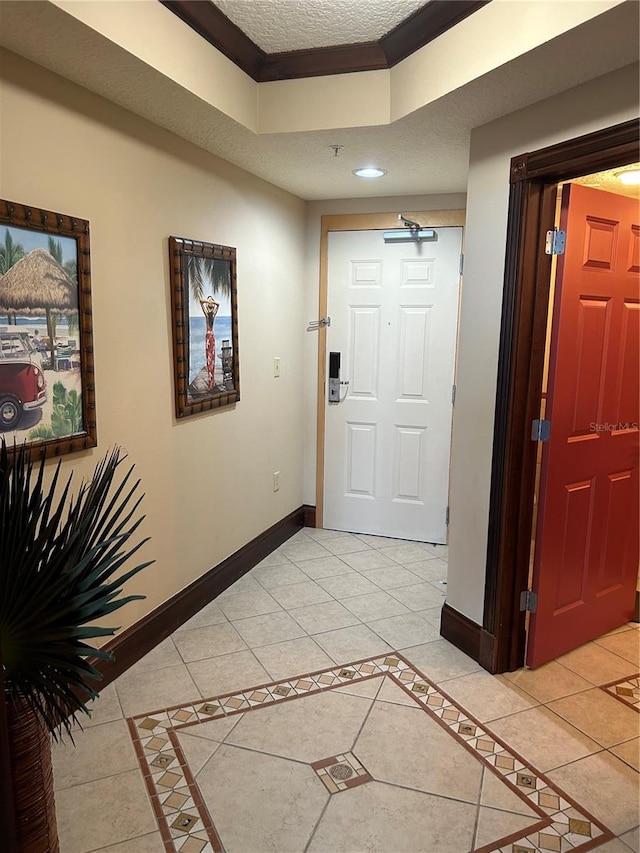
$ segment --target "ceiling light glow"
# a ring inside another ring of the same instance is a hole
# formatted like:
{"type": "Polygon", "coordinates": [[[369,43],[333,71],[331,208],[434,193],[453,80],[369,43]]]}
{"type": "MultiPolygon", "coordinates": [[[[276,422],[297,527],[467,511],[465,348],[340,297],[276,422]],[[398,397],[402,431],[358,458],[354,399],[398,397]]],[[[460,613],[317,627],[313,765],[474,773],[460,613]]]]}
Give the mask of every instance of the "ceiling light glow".
{"type": "Polygon", "coordinates": [[[621,182],[626,185],[636,185],[640,184],[640,169],[630,169],[632,170],[621,171],[615,173],[621,182]]]}
{"type": "Polygon", "coordinates": [[[357,177],[366,178],[377,178],[385,175],[386,171],[376,167],[364,167],[352,171],[357,177]]]}

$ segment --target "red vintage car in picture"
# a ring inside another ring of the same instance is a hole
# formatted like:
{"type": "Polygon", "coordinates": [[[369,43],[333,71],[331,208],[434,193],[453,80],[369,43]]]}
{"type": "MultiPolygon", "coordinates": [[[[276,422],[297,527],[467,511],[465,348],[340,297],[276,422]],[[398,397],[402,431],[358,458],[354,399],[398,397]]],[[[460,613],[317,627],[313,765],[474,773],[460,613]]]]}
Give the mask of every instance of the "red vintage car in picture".
{"type": "Polygon", "coordinates": [[[26,332],[9,331],[0,333],[0,432],[18,429],[24,414],[43,405],[47,398],[46,382],[42,369],[42,356],[33,346],[26,332]]]}

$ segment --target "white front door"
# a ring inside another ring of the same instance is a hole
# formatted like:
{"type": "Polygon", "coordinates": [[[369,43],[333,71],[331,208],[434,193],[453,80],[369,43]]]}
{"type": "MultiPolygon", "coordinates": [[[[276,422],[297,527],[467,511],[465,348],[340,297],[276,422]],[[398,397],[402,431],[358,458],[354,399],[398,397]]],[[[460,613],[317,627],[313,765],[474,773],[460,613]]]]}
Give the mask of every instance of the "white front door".
{"type": "Polygon", "coordinates": [[[458,227],[437,228],[435,241],[384,244],[381,231],[330,232],[328,259],[328,315],[332,318],[327,337],[327,354],[338,351],[341,356],[341,403],[327,402],[325,440],[324,527],[445,544],[454,369],[458,306],[462,228],[458,227]]]}

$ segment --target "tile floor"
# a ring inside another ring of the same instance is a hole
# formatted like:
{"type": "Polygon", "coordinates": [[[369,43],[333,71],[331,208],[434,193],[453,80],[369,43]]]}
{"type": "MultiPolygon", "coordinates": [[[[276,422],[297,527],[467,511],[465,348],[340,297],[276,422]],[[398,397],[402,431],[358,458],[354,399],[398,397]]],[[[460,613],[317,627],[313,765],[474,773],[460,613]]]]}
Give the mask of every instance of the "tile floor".
{"type": "Polygon", "coordinates": [[[447,548],[305,528],[104,690],[76,743],[54,748],[56,799],[62,853],[162,853],[166,851],[248,853],[369,853],[440,853],[596,850],[606,853],[639,852],[638,776],[639,772],[639,626],[626,626],[536,670],[492,676],[438,635],[440,611],[446,593],[447,548]]]}

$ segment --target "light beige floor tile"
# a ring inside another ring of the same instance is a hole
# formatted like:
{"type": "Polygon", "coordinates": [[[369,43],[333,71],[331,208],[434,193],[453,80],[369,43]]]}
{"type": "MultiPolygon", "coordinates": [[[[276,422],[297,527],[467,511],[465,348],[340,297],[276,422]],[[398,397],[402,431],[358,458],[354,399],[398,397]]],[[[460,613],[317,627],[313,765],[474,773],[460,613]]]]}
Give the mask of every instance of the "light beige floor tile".
{"type": "Polygon", "coordinates": [[[439,630],[416,613],[409,613],[378,620],[368,623],[369,627],[394,649],[400,650],[439,639],[439,630]]]}
{"type": "Polygon", "coordinates": [[[419,581],[416,575],[412,573],[409,569],[397,565],[395,566],[385,567],[364,571],[363,576],[374,582],[378,586],[382,589],[395,590],[401,587],[411,587],[416,585],[419,581]]]}
{"type": "Polygon", "coordinates": [[[387,617],[408,613],[409,609],[391,595],[383,591],[379,591],[373,593],[342,599],[342,603],[354,614],[364,622],[368,622],[387,617]]]}
{"type": "Polygon", "coordinates": [[[432,642],[403,649],[403,655],[429,678],[436,683],[478,671],[481,669],[478,663],[458,649],[446,640],[441,638],[432,642]]]}
{"type": "Polygon", "coordinates": [[[237,724],[240,722],[244,715],[239,714],[230,717],[226,717],[207,721],[194,726],[190,726],[182,730],[191,737],[196,737],[211,741],[222,743],[237,724]]]}
{"type": "Polygon", "coordinates": [[[308,528],[302,526],[296,533],[291,536],[280,546],[280,551],[285,546],[289,546],[293,544],[297,544],[302,542],[307,543],[313,538],[308,535],[308,528]]]}
{"type": "Polygon", "coordinates": [[[287,851],[302,851],[329,797],[329,793],[311,767],[284,759],[225,745],[221,746],[197,777],[200,789],[210,810],[225,849],[229,851],[245,851],[251,853],[277,853],[287,851]]]}
{"type": "Polygon", "coordinates": [[[242,720],[225,739],[225,743],[309,763],[351,750],[371,706],[373,700],[331,691],[303,697],[245,714],[242,720]]]}
{"type": "Polygon", "coordinates": [[[297,607],[291,610],[290,614],[302,627],[309,634],[315,634],[359,624],[359,619],[339,602],[333,600],[304,607],[297,607]]]}
{"type": "Polygon", "coordinates": [[[537,816],[526,817],[519,814],[515,814],[485,807],[479,809],[474,849],[490,844],[517,832],[524,832],[538,821],[537,816]]]}
{"type": "Polygon", "coordinates": [[[223,600],[233,596],[236,596],[242,593],[255,592],[259,592],[263,589],[254,578],[251,577],[250,572],[248,572],[220,594],[216,597],[215,601],[219,604],[223,600]]]}
{"type": "Polygon", "coordinates": [[[626,833],[625,833],[620,836],[620,840],[631,850],[635,853],[640,853],[640,827],[635,827],[635,828],[626,833]]]}
{"type": "Polygon", "coordinates": [[[612,747],[610,749],[611,752],[631,766],[635,770],[640,773],[640,739],[636,737],[633,739],[612,747]]]}
{"type": "Polygon", "coordinates": [[[320,586],[314,581],[307,578],[304,582],[291,584],[275,588],[271,590],[271,594],[278,602],[282,606],[287,609],[311,605],[332,600],[331,596],[320,586]]]}
{"type": "Polygon", "coordinates": [[[126,673],[119,677],[115,683],[119,699],[125,716],[131,716],[149,711],[154,711],[199,698],[199,691],[192,679],[187,666],[183,665],[167,667],[160,670],[137,674],[126,673]]]}
{"type": "Polygon", "coordinates": [[[418,561],[412,561],[408,566],[412,572],[424,581],[435,583],[442,580],[446,580],[448,571],[448,566],[447,562],[432,555],[426,554],[426,558],[418,561]]]}
{"type": "Polygon", "coordinates": [[[251,577],[257,580],[261,586],[268,590],[272,590],[273,588],[289,584],[302,582],[308,580],[307,575],[291,562],[285,564],[260,567],[255,567],[251,572],[251,577]]]}
{"type": "Polygon", "coordinates": [[[280,549],[276,549],[256,565],[254,568],[263,568],[269,566],[281,565],[290,563],[289,559],[280,549]]]}
{"type": "Polygon", "coordinates": [[[590,689],[593,685],[580,676],[555,661],[552,661],[534,670],[524,668],[504,674],[505,678],[541,702],[546,703],[581,691],[590,689]]]}
{"type": "Polygon", "coordinates": [[[187,763],[194,776],[201,770],[218,748],[220,743],[210,739],[193,736],[188,729],[189,733],[182,731],[178,733],[178,739],[187,763]]]}
{"type": "Polygon", "coordinates": [[[234,621],[232,624],[247,645],[251,648],[305,636],[305,632],[295,620],[286,612],[281,611],[234,621]]]}
{"type": "Polygon", "coordinates": [[[379,551],[372,549],[343,554],[341,558],[344,562],[356,571],[365,571],[390,566],[397,566],[397,564],[379,551]]]}
{"type": "Polygon", "coordinates": [[[446,545],[427,543],[422,543],[423,549],[429,553],[431,553],[440,558],[447,560],[448,556],[448,546],[446,545]]]}
{"type": "Polygon", "coordinates": [[[277,611],[282,609],[276,600],[256,582],[258,589],[227,597],[219,597],[217,601],[222,611],[228,619],[235,620],[277,611]]]}
{"type": "Polygon", "coordinates": [[[100,848],[99,853],[164,853],[164,847],[161,836],[159,832],[153,832],[153,833],[138,837],[130,840],[106,847],[100,848]]]}
{"type": "Polygon", "coordinates": [[[379,591],[379,587],[359,573],[352,570],[350,573],[339,576],[326,577],[318,580],[319,585],[336,599],[342,599],[379,591]]]}
{"type": "Polygon", "coordinates": [[[632,675],[637,671],[631,662],[626,661],[614,653],[595,643],[589,643],[557,658],[557,663],[561,664],[596,685],[601,685],[623,677],[632,675]]]}
{"type": "Polygon", "coordinates": [[[447,681],[442,688],[457,701],[470,713],[482,722],[493,720],[515,713],[538,704],[535,700],[514,686],[505,684],[497,677],[491,675],[484,671],[480,671],[447,681]]]}
{"type": "Polygon", "coordinates": [[[84,853],[154,832],[157,828],[142,775],[138,769],[62,790],[56,792],[56,810],[61,853],[84,853]]]}
{"type": "Polygon", "coordinates": [[[226,617],[214,600],[206,605],[196,614],[176,629],[174,633],[186,630],[222,623],[226,621],[226,617]]]}
{"type": "Polygon", "coordinates": [[[638,825],[638,774],[618,758],[604,751],[549,772],[548,776],[581,805],[603,821],[613,832],[619,835],[628,831],[638,825]]]}
{"type": "Polygon", "coordinates": [[[406,543],[404,544],[395,544],[391,546],[384,546],[380,549],[383,554],[389,557],[396,562],[403,565],[409,565],[414,561],[420,561],[425,559],[425,552],[419,543],[406,543]]]}
{"type": "Polygon", "coordinates": [[[83,714],[79,716],[82,727],[85,728],[123,718],[123,713],[117,695],[116,689],[113,683],[101,688],[99,683],[94,685],[99,691],[99,697],[87,706],[91,713],[89,717],[83,714]]]}
{"type": "Polygon", "coordinates": [[[597,848],[598,853],[629,853],[630,847],[625,844],[623,840],[619,839],[614,839],[597,848]]]}
{"type": "Polygon", "coordinates": [[[599,645],[627,660],[634,664],[636,671],[640,663],[640,633],[629,630],[618,633],[597,639],[595,642],[599,645]]]}
{"type": "Polygon", "coordinates": [[[638,735],[640,718],[635,710],[625,705],[600,689],[595,688],[549,703],[549,708],[596,741],[606,747],[620,743],[638,735]]]}
{"type": "Polygon", "coordinates": [[[267,671],[273,680],[309,673],[331,667],[334,663],[331,659],[310,637],[306,637],[258,648],[253,652],[267,671]]]}
{"type": "Polygon", "coordinates": [[[271,676],[261,665],[251,651],[242,651],[189,664],[189,671],[202,696],[208,698],[246,688],[263,684],[272,680],[271,676]]]}
{"type": "Polygon", "coordinates": [[[339,794],[332,797],[308,848],[308,853],[390,853],[458,853],[470,850],[476,811],[474,806],[384,784],[373,782],[355,788],[346,795],[339,794]]]}
{"type": "Polygon", "coordinates": [[[126,671],[132,673],[138,673],[150,671],[184,663],[170,637],[161,642],[126,671]]]}
{"type": "Polygon", "coordinates": [[[296,562],[303,560],[317,558],[327,556],[330,552],[317,542],[308,538],[308,541],[288,542],[280,546],[280,551],[288,557],[291,561],[296,562]]]}
{"type": "Polygon", "coordinates": [[[116,720],[73,733],[76,746],[66,737],[63,743],[53,744],[52,751],[56,790],[76,785],[124,772],[137,767],[137,762],[126,720],[116,720]]]}
{"type": "Polygon", "coordinates": [[[491,727],[492,731],[528,760],[538,769],[544,772],[600,751],[602,747],[545,707],[536,707],[493,721],[491,727]]]}
{"type": "Polygon", "coordinates": [[[376,780],[473,803],[478,801],[482,777],[482,764],[421,709],[376,700],[353,749],[354,753],[376,780]]]}
{"type": "Polygon", "coordinates": [[[437,628],[439,633],[442,619],[442,607],[431,607],[424,610],[416,610],[415,612],[424,618],[427,622],[437,628]]]}
{"type": "Polygon", "coordinates": [[[342,531],[323,528],[304,528],[306,535],[313,539],[320,542],[327,539],[333,539],[347,537],[351,537],[352,534],[342,531]]]}
{"type": "Polygon", "coordinates": [[[441,608],[445,600],[445,591],[428,582],[424,582],[402,588],[390,590],[390,594],[413,611],[417,611],[435,607],[441,608]]]}
{"type": "Polygon", "coordinates": [[[416,701],[410,696],[389,677],[385,677],[379,690],[376,697],[377,701],[394,703],[411,707],[416,708],[416,701]]]}
{"type": "Polygon", "coordinates": [[[611,636],[615,634],[630,630],[637,626],[640,623],[629,623],[627,622],[615,628],[608,632],[603,636],[611,636]]]}
{"type": "Polygon", "coordinates": [[[176,646],[182,658],[186,663],[226,654],[245,649],[246,645],[234,627],[229,622],[180,632],[174,635],[176,646]]]}
{"type": "Polygon", "coordinates": [[[319,634],[313,637],[316,641],[336,663],[346,663],[378,655],[393,649],[368,627],[363,624],[319,634]]]}
{"type": "Polygon", "coordinates": [[[395,538],[386,537],[368,534],[354,534],[360,539],[375,549],[391,546],[396,546],[402,544],[409,544],[407,540],[403,540],[395,538]]]}
{"type": "Polygon", "coordinates": [[[353,573],[354,570],[340,558],[333,555],[314,559],[297,561],[296,565],[304,571],[306,575],[312,579],[317,580],[321,578],[353,573]]]}
{"type": "Polygon", "coordinates": [[[323,540],[322,543],[325,548],[333,554],[339,556],[359,552],[367,552],[371,547],[356,537],[352,537],[348,540],[342,539],[337,539],[323,540]]]}
{"type": "Polygon", "coordinates": [[[538,820],[537,813],[531,809],[526,798],[521,798],[514,792],[495,774],[486,766],[483,772],[482,791],[480,803],[484,806],[526,816],[538,820]]]}
{"type": "Polygon", "coordinates": [[[385,679],[380,677],[376,677],[364,681],[353,683],[346,683],[343,687],[335,688],[334,692],[345,693],[351,695],[374,699],[377,695],[385,679]]]}

